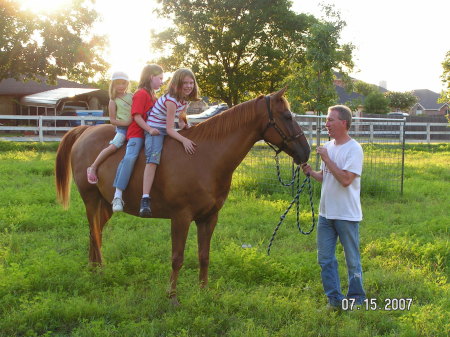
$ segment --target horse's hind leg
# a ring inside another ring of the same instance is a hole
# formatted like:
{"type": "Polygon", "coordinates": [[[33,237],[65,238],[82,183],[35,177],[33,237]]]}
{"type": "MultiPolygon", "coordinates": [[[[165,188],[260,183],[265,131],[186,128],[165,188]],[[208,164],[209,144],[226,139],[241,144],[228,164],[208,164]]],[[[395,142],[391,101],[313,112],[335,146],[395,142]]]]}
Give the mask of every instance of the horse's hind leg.
{"type": "Polygon", "coordinates": [[[110,204],[104,200],[97,190],[96,193],[91,193],[88,195],[84,195],[83,198],[90,227],[90,237],[89,260],[93,266],[102,264],[101,248],[102,242],[102,232],[105,225],[112,215],[112,209],[110,204]]]}
{"type": "Polygon", "coordinates": [[[211,240],[218,218],[218,213],[215,213],[207,218],[199,220],[196,220],[197,229],[198,247],[198,255],[200,268],[199,279],[201,287],[205,287],[208,283],[208,269],[209,265],[210,245],[211,240]]]}
{"type": "Polygon", "coordinates": [[[179,273],[184,261],[184,251],[188,233],[191,220],[186,217],[179,216],[178,219],[172,219],[171,226],[172,248],[172,270],[170,278],[170,284],[169,297],[174,305],[179,305],[177,298],[176,291],[177,281],[179,273]]]}

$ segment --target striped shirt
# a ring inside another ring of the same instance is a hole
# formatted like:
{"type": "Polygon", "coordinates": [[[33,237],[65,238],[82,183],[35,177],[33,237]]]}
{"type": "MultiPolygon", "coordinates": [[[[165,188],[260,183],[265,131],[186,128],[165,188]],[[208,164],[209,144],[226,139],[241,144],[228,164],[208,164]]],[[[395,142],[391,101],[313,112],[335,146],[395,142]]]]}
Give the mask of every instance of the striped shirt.
{"type": "Polygon", "coordinates": [[[162,128],[166,128],[167,113],[167,109],[166,102],[168,101],[172,102],[176,105],[176,109],[175,118],[177,120],[181,111],[185,109],[187,105],[187,101],[178,101],[174,98],[168,94],[165,94],[158,99],[153,107],[149,112],[148,121],[147,119],[147,124],[152,127],[162,128]]]}

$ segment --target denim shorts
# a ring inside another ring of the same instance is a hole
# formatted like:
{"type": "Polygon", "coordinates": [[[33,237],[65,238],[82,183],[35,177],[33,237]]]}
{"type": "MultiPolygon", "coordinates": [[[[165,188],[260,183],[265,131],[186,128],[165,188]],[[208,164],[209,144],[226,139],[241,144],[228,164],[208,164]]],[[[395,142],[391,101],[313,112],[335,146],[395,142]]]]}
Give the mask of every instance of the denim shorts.
{"type": "Polygon", "coordinates": [[[164,138],[167,134],[166,128],[156,128],[160,133],[159,135],[153,136],[147,132],[145,132],[145,147],[146,163],[153,163],[159,165],[160,161],[160,158],[162,150],[164,138]]]}
{"type": "Polygon", "coordinates": [[[116,127],[116,134],[114,138],[109,143],[109,144],[113,144],[116,148],[120,148],[125,142],[126,139],[127,127],[116,127]]]}

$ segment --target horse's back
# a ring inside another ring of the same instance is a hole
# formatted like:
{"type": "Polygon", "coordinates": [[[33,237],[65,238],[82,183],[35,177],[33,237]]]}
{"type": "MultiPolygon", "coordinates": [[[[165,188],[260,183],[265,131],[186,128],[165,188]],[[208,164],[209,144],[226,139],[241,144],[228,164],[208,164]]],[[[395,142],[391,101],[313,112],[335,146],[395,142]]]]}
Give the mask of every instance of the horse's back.
{"type": "MultiPolygon", "coordinates": [[[[221,200],[217,204],[216,195],[218,182],[202,153],[202,148],[207,144],[201,144],[194,155],[187,155],[181,143],[166,136],[161,157],[161,162],[156,172],[155,179],[151,192],[152,200],[152,209],[154,217],[165,218],[171,218],[177,210],[188,209],[194,218],[198,214],[207,213],[223,204],[221,200]]],[[[114,189],[113,185],[118,166],[125,154],[126,144],[108,158],[97,169],[98,183],[95,185],[88,184],[86,176],[86,170],[94,161],[100,152],[109,145],[109,141],[114,137],[114,125],[101,125],[87,129],[74,145],[72,152],[72,167],[74,178],[81,195],[90,193],[97,189],[105,200],[111,202],[114,194],[114,189]]],[[[124,211],[133,215],[138,215],[140,199],[142,195],[142,179],[146,161],[143,148],[137,159],[128,185],[123,194],[124,206],[124,211]]],[[[229,186],[220,189],[223,201],[228,193],[229,186]]],[[[222,181],[225,185],[230,184],[222,181]]]]}

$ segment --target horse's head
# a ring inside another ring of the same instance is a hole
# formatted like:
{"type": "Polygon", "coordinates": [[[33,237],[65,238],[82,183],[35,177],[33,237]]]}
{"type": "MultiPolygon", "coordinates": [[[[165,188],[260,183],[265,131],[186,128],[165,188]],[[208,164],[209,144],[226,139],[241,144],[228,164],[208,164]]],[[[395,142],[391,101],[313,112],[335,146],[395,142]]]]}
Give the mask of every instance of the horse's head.
{"type": "Polygon", "coordinates": [[[263,133],[263,139],[269,143],[277,146],[280,150],[285,152],[293,158],[296,164],[306,163],[309,159],[310,149],[309,145],[300,125],[295,120],[294,115],[289,108],[289,104],[283,95],[286,90],[286,87],[277,92],[265,97],[264,108],[266,111],[265,115],[267,120],[263,133]]]}

